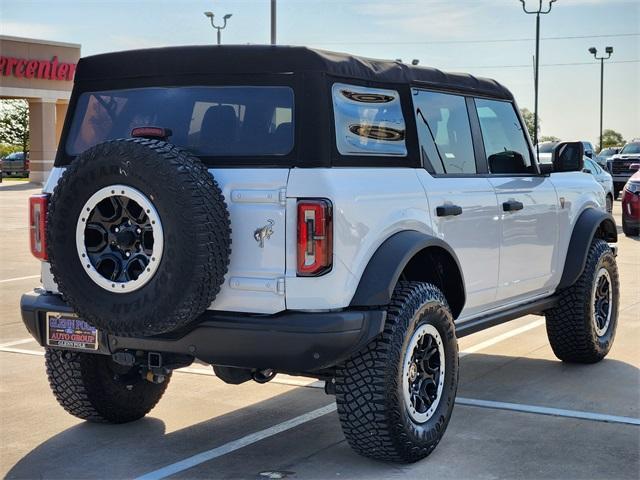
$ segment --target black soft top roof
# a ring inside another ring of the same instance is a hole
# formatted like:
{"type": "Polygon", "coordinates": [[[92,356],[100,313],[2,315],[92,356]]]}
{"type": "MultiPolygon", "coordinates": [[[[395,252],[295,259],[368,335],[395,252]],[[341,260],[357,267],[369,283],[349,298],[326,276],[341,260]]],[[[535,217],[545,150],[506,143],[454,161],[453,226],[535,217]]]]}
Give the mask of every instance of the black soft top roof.
{"type": "Polygon", "coordinates": [[[139,79],[153,77],[175,77],[229,74],[242,75],[311,72],[380,83],[401,84],[422,84],[435,88],[474,93],[502,99],[513,100],[511,92],[496,81],[460,73],[447,73],[434,68],[411,66],[395,61],[373,59],[303,47],[254,45],[248,46],[187,46],[134,50],[96,55],[82,58],[79,62],[75,78],[76,82],[111,79],[139,79]]]}

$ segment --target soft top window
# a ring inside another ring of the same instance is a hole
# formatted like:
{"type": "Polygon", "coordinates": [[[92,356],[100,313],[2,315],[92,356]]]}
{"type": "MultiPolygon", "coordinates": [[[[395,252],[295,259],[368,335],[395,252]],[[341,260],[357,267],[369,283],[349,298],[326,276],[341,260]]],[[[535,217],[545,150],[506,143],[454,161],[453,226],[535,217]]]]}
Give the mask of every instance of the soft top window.
{"type": "Polygon", "coordinates": [[[180,87],[146,88],[92,92],[83,93],[79,98],[66,143],[66,154],[76,155],[93,146],[106,140],[130,137],[132,128],[148,126],[168,128],[172,131],[171,142],[202,156],[263,156],[285,155],[291,152],[294,143],[293,122],[293,112],[294,96],[291,88],[280,86],[234,86],[230,87],[180,87]]]}
{"type": "Polygon", "coordinates": [[[336,83],[332,86],[332,90],[337,150],[341,155],[394,156],[406,156],[407,152],[405,140],[406,133],[399,93],[395,90],[379,89],[340,83],[336,83]]]}

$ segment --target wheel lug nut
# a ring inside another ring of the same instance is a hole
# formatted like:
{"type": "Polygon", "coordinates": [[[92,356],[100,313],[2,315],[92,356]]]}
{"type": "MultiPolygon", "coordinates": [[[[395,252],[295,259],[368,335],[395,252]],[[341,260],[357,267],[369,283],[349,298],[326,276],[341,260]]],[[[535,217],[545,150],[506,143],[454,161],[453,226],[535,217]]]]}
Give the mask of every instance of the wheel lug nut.
{"type": "Polygon", "coordinates": [[[129,251],[125,252],[125,255],[127,258],[131,256],[129,255],[131,255],[129,251]]]}
{"type": "Polygon", "coordinates": [[[136,231],[137,234],[140,234],[141,233],[141,229],[139,228],[137,228],[136,231]]]}
{"type": "Polygon", "coordinates": [[[118,233],[119,231],[119,227],[115,227],[114,229],[115,233],[118,233]]]}

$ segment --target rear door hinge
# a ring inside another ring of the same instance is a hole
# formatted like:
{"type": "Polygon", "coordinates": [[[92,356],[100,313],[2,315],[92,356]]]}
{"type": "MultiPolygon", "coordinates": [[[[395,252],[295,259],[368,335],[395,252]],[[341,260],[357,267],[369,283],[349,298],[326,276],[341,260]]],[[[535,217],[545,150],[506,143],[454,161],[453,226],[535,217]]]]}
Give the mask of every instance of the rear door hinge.
{"type": "Polygon", "coordinates": [[[277,284],[276,291],[278,295],[285,295],[286,290],[286,286],[285,277],[281,277],[277,279],[277,284]]]}

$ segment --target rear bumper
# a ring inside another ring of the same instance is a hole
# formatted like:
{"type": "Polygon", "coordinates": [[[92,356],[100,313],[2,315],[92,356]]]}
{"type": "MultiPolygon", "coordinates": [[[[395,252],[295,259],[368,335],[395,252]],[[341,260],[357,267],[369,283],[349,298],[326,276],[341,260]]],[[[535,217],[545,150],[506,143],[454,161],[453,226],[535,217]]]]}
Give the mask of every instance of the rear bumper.
{"type": "MultiPolygon", "coordinates": [[[[125,350],[136,350],[189,355],[211,364],[246,368],[273,369],[277,371],[294,373],[311,372],[336,365],[364,347],[383,330],[387,312],[380,310],[343,310],[332,312],[301,312],[287,311],[274,315],[254,315],[232,312],[206,311],[188,330],[160,336],[131,338],[100,333],[98,354],[109,354],[125,350]]],[[[46,345],[46,312],[73,313],[72,308],[65,303],[59,295],[33,292],[23,294],[21,301],[22,319],[27,329],[40,345],[46,345]]]]}

